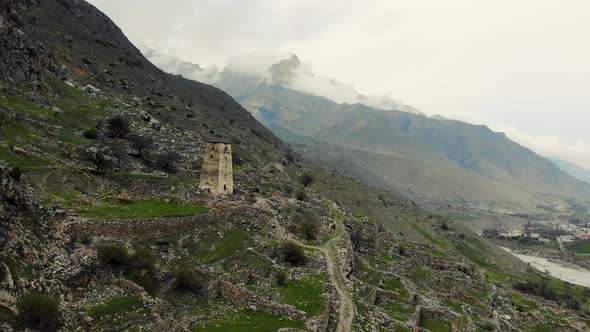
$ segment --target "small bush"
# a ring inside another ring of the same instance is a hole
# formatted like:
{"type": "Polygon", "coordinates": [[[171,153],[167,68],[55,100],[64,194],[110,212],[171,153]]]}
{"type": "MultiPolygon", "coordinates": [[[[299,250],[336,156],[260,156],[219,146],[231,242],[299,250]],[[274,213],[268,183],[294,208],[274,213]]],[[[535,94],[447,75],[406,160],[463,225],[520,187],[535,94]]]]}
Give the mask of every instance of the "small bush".
{"type": "Polygon", "coordinates": [[[97,130],[95,127],[90,127],[84,131],[83,135],[85,138],[94,140],[97,139],[98,135],[98,131],[97,130]]]}
{"type": "Polygon", "coordinates": [[[574,310],[578,310],[578,312],[581,308],[581,305],[579,301],[578,300],[571,297],[566,297],[564,300],[565,304],[568,309],[574,310]]]}
{"type": "Polygon", "coordinates": [[[136,250],[133,254],[129,254],[126,248],[116,245],[112,245],[110,246],[104,246],[98,249],[98,259],[104,264],[123,271],[126,276],[140,285],[145,288],[148,292],[153,293],[157,287],[157,283],[155,277],[156,265],[156,258],[149,250],[141,249],[136,250]]]}
{"type": "Polygon", "coordinates": [[[405,247],[401,246],[399,246],[398,249],[398,253],[400,256],[404,256],[406,254],[406,250],[405,247]]]}
{"type": "Polygon", "coordinates": [[[129,119],[121,115],[115,115],[107,120],[107,124],[108,136],[111,138],[125,138],[130,131],[130,123],[129,119]]]}
{"type": "Polygon", "coordinates": [[[314,176],[310,173],[305,173],[299,178],[299,182],[305,187],[307,187],[310,185],[314,182],[314,176]]]}
{"type": "Polygon", "coordinates": [[[232,159],[233,165],[239,167],[244,165],[245,163],[244,161],[239,155],[235,154],[234,155],[232,159]]]}
{"type": "Polygon", "coordinates": [[[103,246],[98,249],[98,258],[103,264],[118,268],[127,266],[129,263],[129,255],[127,249],[121,246],[115,245],[110,246],[103,246]]]}
{"type": "Polygon", "coordinates": [[[363,228],[360,226],[356,225],[354,226],[353,226],[349,233],[350,235],[351,242],[353,251],[359,251],[359,250],[366,241],[363,228]]]}
{"type": "Polygon", "coordinates": [[[291,164],[295,163],[296,159],[296,158],[292,150],[290,149],[288,149],[285,155],[285,160],[286,158],[287,162],[291,164]]]}
{"type": "Polygon", "coordinates": [[[152,294],[156,291],[158,284],[155,277],[156,267],[156,258],[149,250],[143,249],[139,249],[129,256],[129,262],[125,269],[125,275],[130,279],[142,286],[145,290],[152,294]]]}
{"type": "Polygon", "coordinates": [[[300,201],[306,201],[307,199],[307,194],[303,188],[299,189],[298,189],[296,193],[296,199],[300,201]]]}
{"type": "Polygon", "coordinates": [[[292,186],[288,185],[286,187],[285,185],[284,192],[289,195],[290,195],[294,192],[294,188],[292,186]]]}
{"type": "Polygon", "coordinates": [[[180,154],[176,152],[168,152],[161,154],[157,155],[155,159],[155,166],[162,170],[170,173],[175,171],[176,169],[176,164],[181,158],[180,154]]]}
{"type": "Polygon", "coordinates": [[[10,123],[11,122],[11,118],[9,114],[2,108],[1,110],[0,108],[0,127],[2,127],[10,123]]]}
{"type": "Polygon", "coordinates": [[[319,232],[320,226],[318,222],[312,218],[310,217],[305,217],[300,221],[299,225],[299,229],[301,233],[306,240],[312,240],[316,239],[319,232]]]}
{"type": "Polygon", "coordinates": [[[8,173],[9,176],[17,182],[21,180],[22,176],[22,172],[20,168],[18,167],[13,167],[8,173]]]}
{"type": "Polygon", "coordinates": [[[19,313],[17,319],[17,325],[24,328],[28,328],[43,331],[57,331],[59,327],[59,300],[53,298],[44,294],[34,292],[23,296],[17,301],[17,308],[19,313]]]}
{"type": "MultiPolygon", "coordinates": [[[[513,284],[513,288],[524,293],[532,294],[538,296],[540,296],[548,300],[558,302],[564,302],[567,304],[568,301],[577,301],[568,294],[561,294],[550,288],[547,285],[544,281],[519,281],[513,284]]],[[[575,305],[573,302],[571,304],[575,305]]]]}
{"type": "Polygon", "coordinates": [[[83,234],[79,236],[78,241],[81,244],[86,245],[90,245],[92,242],[92,237],[90,235],[86,234],[83,234]]]}
{"type": "Polygon", "coordinates": [[[143,157],[146,151],[150,149],[153,145],[154,141],[152,137],[146,136],[137,135],[133,135],[129,137],[129,141],[136,150],[137,152],[137,156],[142,157],[143,157]]]}
{"type": "Polygon", "coordinates": [[[283,260],[293,266],[300,266],[304,265],[307,259],[305,255],[304,249],[296,243],[292,241],[288,241],[283,244],[282,248],[283,260]]]}
{"type": "Polygon", "coordinates": [[[129,265],[128,270],[139,270],[143,271],[154,270],[155,268],[156,259],[154,255],[150,251],[146,249],[137,249],[129,258],[129,265]]]}
{"type": "Polygon", "coordinates": [[[102,174],[105,170],[109,169],[115,165],[116,159],[112,151],[108,147],[102,146],[94,146],[82,151],[82,158],[87,161],[93,164],[96,174],[102,174]]]}
{"type": "Polygon", "coordinates": [[[279,272],[275,274],[275,280],[277,285],[279,286],[283,286],[287,283],[288,279],[288,274],[284,271],[279,271],[279,272]]]}
{"type": "Polygon", "coordinates": [[[205,287],[205,281],[203,277],[187,268],[183,268],[175,272],[174,277],[173,285],[173,289],[179,292],[189,292],[194,294],[198,294],[204,291],[205,287]]]}

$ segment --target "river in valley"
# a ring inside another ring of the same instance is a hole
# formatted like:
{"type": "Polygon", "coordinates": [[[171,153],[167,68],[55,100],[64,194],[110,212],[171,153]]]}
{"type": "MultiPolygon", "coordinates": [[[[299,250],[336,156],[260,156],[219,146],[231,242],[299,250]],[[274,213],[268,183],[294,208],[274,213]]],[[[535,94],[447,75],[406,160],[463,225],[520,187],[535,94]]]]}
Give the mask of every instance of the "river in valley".
{"type": "Polygon", "coordinates": [[[579,267],[575,267],[564,263],[554,262],[542,257],[516,253],[509,249],[502,247],[502,248],[521,260],[529,264],[534,268],[542,272],[547,272],[554,277],[573,284],[584,286],[590,288],[590,271],[579,267]]]}

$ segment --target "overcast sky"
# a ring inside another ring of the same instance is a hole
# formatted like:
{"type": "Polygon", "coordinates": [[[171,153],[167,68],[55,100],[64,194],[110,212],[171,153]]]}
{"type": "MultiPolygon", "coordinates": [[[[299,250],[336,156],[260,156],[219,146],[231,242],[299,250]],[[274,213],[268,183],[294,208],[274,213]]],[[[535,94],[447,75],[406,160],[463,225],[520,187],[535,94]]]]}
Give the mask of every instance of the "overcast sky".
{"type": "Polygon", "coordinates": [[[202,65],[224,66],[234,56],[254,52],[292,52],[313,66],[313,71],[353,85],[365,93],[388,94],[430,115],[439,114],[473,123],[483,123],[498,131],[505,131],[511,138],[545,156],[557,157],[590,167],[590,79],[590,1],[583,0],[325,0],[90,0],[112,18],[135,44],[142,43],[162,53],[202,65]]]}

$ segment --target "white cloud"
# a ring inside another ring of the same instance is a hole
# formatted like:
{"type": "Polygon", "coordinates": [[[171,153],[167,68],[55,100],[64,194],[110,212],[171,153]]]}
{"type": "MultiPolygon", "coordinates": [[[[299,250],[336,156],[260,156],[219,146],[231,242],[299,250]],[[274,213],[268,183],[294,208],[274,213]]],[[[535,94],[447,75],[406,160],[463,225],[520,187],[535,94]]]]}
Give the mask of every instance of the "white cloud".
{"type": "MultiPolygon", "coordinates": [[[[590,85],[590,23],[590,2],[583,0],[499,0],[495,1],[477,0],[248,0],[240,1],[218,0],[90,0],[115,20],[135,43],[141,42],[168,55],[204,65],[226,66],[233,55],[259,51],[293,52],[314,64],[319,79],[306,77],[308,89],[346,101],[349,89],[384,96],[391,95],[429,114],[440,114],[451,117],[460,112],[459,119],[491,124],[503,123],[518,129],[530,138],[520,140],[539,152],[559,150],[554,140],[540,138],[553,137],[563,143],[569,161],[587,164],[587,152],[584,147],[589,145],[590,99],[587,92],[590,85]],[[344,82],[353,82],[356,86],[331,86],[325,77],[333,77],[344,82]]],[[[254,69],[257,63],[245,67],[254,69]]]]}
{"type": "Polygon", "coordinates": [[[509,126],[499,126],[497,127],[493,127],[494,130],[506,133],[509,138],[524,146],[528,147],[539,154],[546,157],[570,161],[576,161],[581,166],[590,169],[590,145],[586,144],[583,140],[579,139],[573,142],[567,142],[560,138],[555,136],[533,136],[522,132],[517,128],[509,126]]]}

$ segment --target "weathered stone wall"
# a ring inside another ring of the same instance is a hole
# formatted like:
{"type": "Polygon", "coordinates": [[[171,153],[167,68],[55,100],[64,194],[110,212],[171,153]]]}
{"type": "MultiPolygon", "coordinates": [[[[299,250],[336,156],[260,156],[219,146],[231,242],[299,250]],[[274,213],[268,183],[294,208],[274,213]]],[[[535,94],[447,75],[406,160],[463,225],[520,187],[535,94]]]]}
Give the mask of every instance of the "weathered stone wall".
{"type": "Polygon", "coordinates": [[[275,315],[284,316],[292,320],[306,321],[309,318],[307,314],[289,305],[277,303],[263,298],[242,286],[231,284],[221,280],[217,280],[209,285],[208,289],[208,293],[214,296],[218,296],[229,300],[236,305],[253,311],[257,311],[275,315]]]}
{"type": "Polygon", "coordinates": [[[231,144],[223,143],[207,143],[204,152],[199,187],[203,190],[207,191],[214,195],[233,194],[233,178],[232,155],[231,144]]]}

